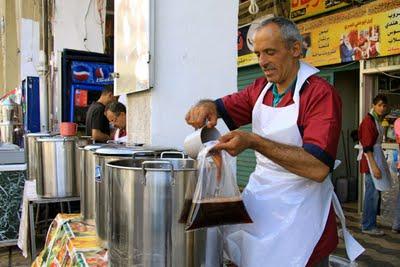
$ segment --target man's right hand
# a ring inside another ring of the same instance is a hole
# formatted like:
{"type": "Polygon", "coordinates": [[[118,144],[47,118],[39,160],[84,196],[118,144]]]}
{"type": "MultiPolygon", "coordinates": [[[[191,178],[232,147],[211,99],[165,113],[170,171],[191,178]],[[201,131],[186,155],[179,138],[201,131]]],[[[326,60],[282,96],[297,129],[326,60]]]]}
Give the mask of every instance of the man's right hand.
{"type": "Polygon", "coordinates": [[[372,171],[374,178],[379,179],[381,179],[382,175],[381,174],[380,168],[379,170],[378,166],[374,166],[370,169],[372,169],[372,171]]]}
{"type": "Polygon", "coordinates": [[[190,109],[186,115],[185,119],[187,123],[197,129],[203,127],[206,123],[207,121],[207,127],[210,128],[214,127],[217,123],[218,115],[216,104],[211,100],[202,100],[190,109]]]}

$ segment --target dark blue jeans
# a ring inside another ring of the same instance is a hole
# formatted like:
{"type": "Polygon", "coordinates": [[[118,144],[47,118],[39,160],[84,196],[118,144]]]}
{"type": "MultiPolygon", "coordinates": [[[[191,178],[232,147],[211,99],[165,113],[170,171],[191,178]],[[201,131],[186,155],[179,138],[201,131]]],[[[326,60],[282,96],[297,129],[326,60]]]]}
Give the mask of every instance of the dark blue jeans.
{"type": "MultiPolygon", "coordinates": [[[[397,200],[395,204],[395,215],[393,224],[392,229],[396,230],[400,230],[400,191],[399,191],[397,196],[397,200]]],[[[399,181],[400,183],[400,180],[399,181]]]]}
{"type": "Polygon", "coordinates": [[[362,219],[362,230],[369,230],[373,229],[377,227],[376,223],[376,219],[378,210],[379,198],[379,193],[376,189],[373,182],[372,178],[370,174],[364,174],[365,184],[365,190],[363,210],[362,219]]]}

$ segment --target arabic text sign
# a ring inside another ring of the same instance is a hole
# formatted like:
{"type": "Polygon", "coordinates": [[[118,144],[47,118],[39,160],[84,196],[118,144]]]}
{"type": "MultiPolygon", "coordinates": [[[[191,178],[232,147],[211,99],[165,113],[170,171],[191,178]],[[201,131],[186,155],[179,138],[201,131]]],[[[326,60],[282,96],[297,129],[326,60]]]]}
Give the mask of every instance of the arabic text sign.
{"type": "Polygon", "coordinates": [[[291,0],[290,14],[290,18],[295,21],[301,19],[305,18],[330,11],[347,6],[350,4],[343,1],[337,0],[291,0]]]}
{"type": "Polygon", "coordinates": [[[299,28],[303,36],[308,43],[304,42],[306,48],[304,51],[306,56],[304,60],[315,66],[334,64],[342,62],[348,62],[356,60],[372,58],[380,56],[386,56],[400,53],[400,2],[397,7],[388,11],[384,10],[386,3],[392,1],[380,1],[362,7],[356,12],[343,12],[346,14],[337,14],[314,21],[300,24],[299,28]],[[314,27],[317,25],[327,25],[325,26],[314,27]],[[363,14],[357,18],[357,14],[363,14]],[[336,23],[330,23],[330,21],[336,21],[336,23]]]}

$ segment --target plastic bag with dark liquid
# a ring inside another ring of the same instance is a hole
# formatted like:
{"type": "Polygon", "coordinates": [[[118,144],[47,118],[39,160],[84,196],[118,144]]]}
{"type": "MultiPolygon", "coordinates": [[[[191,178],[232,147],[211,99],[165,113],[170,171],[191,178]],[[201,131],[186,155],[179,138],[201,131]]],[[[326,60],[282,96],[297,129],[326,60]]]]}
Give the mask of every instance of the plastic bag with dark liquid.
{"type": "Polygon", "coordinates": [[[199,153],[198,160],[198,178],[196,188],[193,196],[192,203],[187,220],[186,230],[193,230],[201,228],[212,227],[220,225],[249,223],[253,223],[246,210],[237,185],[235,173],[233,168],[235,159],[226,152],[222,151],[218,153],[211,154],[209,153],[216,142],[210,142],[205,144],[205,148],[199,153]]]}
{"type": "MultiPolygon", "coordinates": [[[[180,223],[186,224],[192,205],[192,201],[194,193],[196,186],[196,179],[191,179],[188,183],[187,187],[186,188],[184,204],[178,221],[180,223]]],[[[214,162],[216,168],[217,178],[217,182],[219,185],[221,178],[222,158],[220,154],[213,154],[211,156],[214,162]]]]}

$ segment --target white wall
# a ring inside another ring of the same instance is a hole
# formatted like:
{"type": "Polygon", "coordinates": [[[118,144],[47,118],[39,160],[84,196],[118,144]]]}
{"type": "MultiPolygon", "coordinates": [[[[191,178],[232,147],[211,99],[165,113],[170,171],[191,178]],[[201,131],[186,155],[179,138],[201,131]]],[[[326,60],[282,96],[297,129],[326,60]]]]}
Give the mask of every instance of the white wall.
{"type": "MultiPolygon", "coordinates": [[[[156,5],[155,42],[155,87],[151,93],[151,144],[156,145],[167,145],[182,148],[184,139],[193,129],[185,123],[184,117],[189,108],[200,99],[208,98],[213,99],[220,97],[237,90],[237,73],[236,54],[237,49],[238,1],[226,0],[212,0],[192,1],[170,0],[168,1],[157,1],[156,5]]],[[[222,132],[227,130],[221,119],[219,123],[222,132]]]]}
{"type": "Polygon", "coordinates": [[[54,130],[58,131],[57,123],[61,122],[61,57],[59,53],[65,48],[70,49],[87,51],[100,53],[104,53],[104,43],[105,21],[106,1],[90,0],[55,0],[54,5],[54,16],[51,22],[54,41],[54,50],[50,64],[53,69],[52,76],[53,74],[51,87],[53,91],[52,100],[53,104],[51,117],[56,127],[54,130]],[[102,3],[102,7],[97,5],[102,3]]]}
{"type": "Polygon", "coordinates": [[[65,48],[103,53],[104,51],[104,31],[105,9],[106,1],[86,0],[56,0],[54,8],[53,30],[54,36],[54,52],[61,51],[65,48]],[[98,7],[98,3],[102,3],[103,7],[98,7]]]}
{"type": "Polygon", "coordinates": [[[22,81],[28,76],[38,76],[37,70],[39,55],[40,43],[39,45],[40,35],[39,26],[39,22],[30,19],[26,19],[22,18],[20,21],[20,51],[21,69],[20,77],[22,81]]]}

